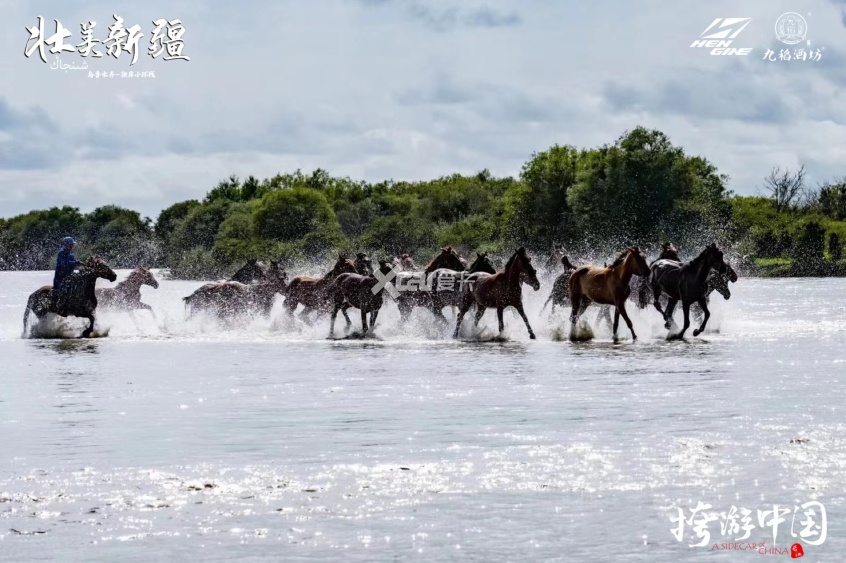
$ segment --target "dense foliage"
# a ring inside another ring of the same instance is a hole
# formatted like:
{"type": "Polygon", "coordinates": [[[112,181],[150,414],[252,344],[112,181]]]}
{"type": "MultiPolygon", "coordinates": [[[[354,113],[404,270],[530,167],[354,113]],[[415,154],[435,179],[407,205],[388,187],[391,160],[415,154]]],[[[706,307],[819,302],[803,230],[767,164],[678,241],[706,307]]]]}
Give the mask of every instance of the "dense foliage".
{"type": "Polygon", "coordinates": [[[344,252],[366,251],[376,256],[410,253],[426,258],[447,243],[466,253],[482,249],[504,254],[521,245],[545,255],[553,244],[564,244],[574,256],[615,254],[623,245],[636,244],[653,250],[664,239],[690,251],[711,241],[772,266],[777,274],[837,274],[846,228],[846,181],[827,184],[814,191],[804,187],[803,173],[773,172],[764,187],[772,187],[772,197],[735,197],[726,188],[728,179],[703,157],[688,155],[659,131],[637,128],[621,136],[615,143],[591,149],[557,145],[532,155],[517,178],[495,178],[486,170],[470,176],[456,174],[428,181],[371,183],[333,177],[319,169],[308,175],[299,171],[262,180],[230,177],[209,191],[204,199],[177,203],[162,211],[154,223],[127,209],[106,205],[86,214],[71,206],[37,211],[0,221],[0,269],[51,269],[60,238],[70,234],[80,241],[77,255],[99,254],[117,268],[143,264],[171,268],[175,277],[204,278],[225,276],[251,257],[287,263],[344,252]]]}

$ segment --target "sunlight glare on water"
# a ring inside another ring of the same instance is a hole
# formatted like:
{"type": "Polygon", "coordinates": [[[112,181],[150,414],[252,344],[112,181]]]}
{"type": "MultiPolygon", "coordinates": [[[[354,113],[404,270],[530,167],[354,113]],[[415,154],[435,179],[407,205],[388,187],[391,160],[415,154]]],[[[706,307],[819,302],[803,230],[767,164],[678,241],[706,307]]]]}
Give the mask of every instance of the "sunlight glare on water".
{"type": "MultiPolygon", "coordinates": [[[[28,293],[50,281],[51,272],[0,272],[0,433],[5,450],[0,469],[0,560],[21,561],[36,559],[130,561],[185,557],[190,560],[259,559],[382,560],[418,556],[427,560],[735,561],[759,555],[688,546],[699,539],[688,529],[681,543],[671,533],[676,506],[688,512],[701,500],[723,513],[733,505],[756,510],[820,500],[828,511],[828,538],[822,546],[805,546],[810,561],[840,561],[846,548],[843,501],[846,484],[843,402],[846,349],[843,279],[739,279],[728,302],[713,294],[710,328],[700,337],[668,342],[658,311],[628,305],[639,339],[634,343],[621,320],[618,344],[590,308],[585,316],[594,336],[587,342],[569,342],[568,311],[541,311],[553,279],[544,279],[539,292],[523,287],[527,315],[539,339],[532,341],[517,313],[505,312],[506,338],[497,337],[495,311],[489,310],[477,331],[469,314],[459,340],[421,309],[402,327],[395,303],[385,302],[373,339],[328,340],[328,318],[309,326],[287,318],[278,300],[270,318],[223,324],[203,317],[186,322],[182,302],[201,282],[164,281],[141,292],[156,313],[100,314],[94,339],[74,339],[84,326],[82,319],[41,322],[33,339],[21,339],[21,318],[28,293]]],[[[755,529],[749,540],[773,545],[771,530],[755,529]]],[[[778,547],[792,544],[789,519],[779,530],[778,547]]],[[[731,541],[714,521],[709,544],[731,541]]],[[[354,330],[360,330],[360,314],[350,309],[354,330]]]]}

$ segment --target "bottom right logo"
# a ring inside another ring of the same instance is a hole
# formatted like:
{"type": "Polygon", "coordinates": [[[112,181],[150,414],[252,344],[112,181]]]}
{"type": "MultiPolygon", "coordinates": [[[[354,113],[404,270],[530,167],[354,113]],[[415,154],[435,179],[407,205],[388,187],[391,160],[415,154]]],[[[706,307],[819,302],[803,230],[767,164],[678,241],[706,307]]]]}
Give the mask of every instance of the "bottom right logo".
{"type": "Polygon", "coordinates": [[[802,545],[798,543],[794,543],[791,547],[790,551],[791,557],[794,559],[803,557],[804,553],[802,545]]]}

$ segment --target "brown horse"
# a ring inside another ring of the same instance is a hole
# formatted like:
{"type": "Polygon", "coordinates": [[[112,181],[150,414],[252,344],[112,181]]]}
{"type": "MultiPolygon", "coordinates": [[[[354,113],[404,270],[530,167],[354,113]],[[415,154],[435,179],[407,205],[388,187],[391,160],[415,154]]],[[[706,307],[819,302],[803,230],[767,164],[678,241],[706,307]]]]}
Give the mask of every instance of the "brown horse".
{"type": "Polygon", "coordinates": [[[246,284],[250,284],[259,281],[265,281],[271,279],[271,274],[279,275],[280,269],[277,262],[271,261],[270,266],[259,261],[255,258],[251,258],[247,263],[234,274],[229,280],[246,284]]]}
{"type": "Polygon", "coordinates": [[[141,294],[140,289],[143,284],[158,289],[158,282],[153,274],[145,267],[139,267],[130,273],[126,279],[120,282],[113,288],[99,288],[95,289],[99,307],[106,309],[114,309],[128,312],[133,317],[135,310],[149,310],[155,319],[155,314],[151,306],[141,302],[141,294]]]}
{"type": "MultiPolygon", "coordinates": [[[[285,293],[285,307],[291,317],[300,303],[305,307],[298,316],[305,321],[312,312],[325,313],[331,313],[333,304],[330,287],[333,280],[339,275],[346,273],[357,273],[355,262],[343,255],[339,255],[338,260],[330,271],[321,278],[306,276],[297,276],[292,279],[285,293]]],[[[350,321],[344,310],[344,315],[349,325],[350,321]]]]}
{"type": "Polygon", "coordinates": [[[466,270],[458,271],[447,268],[440,268],[433,271],[431,287],[434,313],[442,320],[447,321],[441,310],[445,307],[460,307],[465,287],[471,287],[478,278],[477,274],[495,274],[496,272],[486,253],[478,253],[473,263],[466,270]]]}
{"type": "Polygon", "coordinates": [[[198,311],[208,311],[222,318],[230,319],[239,315],[259,314],[265,316],[269,315],[273,305],[275,295],[284,293],[287,285],[287,275],[284,271],[257,283],[249,284],[231,281],[218,281],[205,284],[183,299],[187,310],[190,306],[189,320],[198,311]]]}
{"type": "MultiPolygon", "coordinates": [[[[406,322],[413,309],[417,307],[424,307],[431,310],[435,315],[444,318],[439,308],[435,306],[432,292],[419,290],[415,291],[401,291],[395,299],[400,313],[402,323],[406,322]]],[[[423,271],[426,282],[433,281],[433,273],[443,269],[455,272],[465,271],[466,263],[450,245],[442,248],[440,252],[432,258],[423,271]]],[[[421,277],[420,272],[401,271],[397,273],[393,283],[398,287],[408,286],[410,280],[421,277]]]]}
{"type": "MultiPolygon", "coordinates": [[[[361,311],[362,329],[363,334],[366,335],[373,330],[378,314],[383,302],[383,287],[373,292],[379,281],[374,275],[364,275],[353,273],[344,273],[339,275],[332,281],[329,289],[333,303],[330,325],[330,338],[334,337],[334,326],[338,311],[342,311],[346,317],[346,309],[353,307],[357,308],[361,311]],[[370,326],[368,327],[367,316],[370,312],[370,326]]],[[[387,261],[379,260],[379,271],[386,276],[392,269],[387,261]]],[[[347,327],[349,327],[349,317],[347,317],[347,327]]]]}
{"type": "Polygon", "coordinates": [[[373,268],[371,259],[367,257],[366,253],[357,253],[354,263],[355,268],[357,273],[364,275],[369,275],[373,273],[373,268]]]}
{"type": "Polygon", "coordinates": [[[564,307],[570,304],[569,291],[569,277],[577,268],[570,262],[567,256],[562,256],[560,260],[565,269],[564,273],[558,276],[554,282],[552,290],[549,297],[542,307],[541,312],[552,301],[551,313],[554,313],[554,309],[556,305],[564,307]]]}
{"type": "Polygon", "coordinates": [[[625,303],[630,293],[630,282],[633,275],[645,276],[650,272],[648,264],[637,246],[625,249],[608,267],[584,266],[576,270],[569,278],[569,287],[572,310],[571,315],[571,340],[574,336],[578,319],[591,302],[615,306],[613,333],[615,338],[621,314],[631,332],[633,340],[637,340],[632,323],[625,309],[625,303]]]}
{"type": "Polygon", "coordinates": [[[527,256],[525,248],[521,247],[516,252],[509,260],[503,270],[493,274],[477,273],[472,288],[466,290],[462,297],[453,337],[457,338],[463,317],[473,304],[478,305],[474,320],[477,326],[487,307],[496,307],[500,334],[504,331],[503,315],[505,308],[511,306],[515,308],[525,322],[531,340],[536,338],[523,308],[521,283],[528,283],[536,292],[540,287],[540,283],[537,278],[537,273],[531,263],[531,258],[527,256]]]}
{"type": "Polygon", "coordinates": [[[48,313],[53,313],[63,317],[73,316],[89,319],[89,325],[82,333],[82,338],[88,338],[93,331],[95,319],[94,314],[98,303],[95,291],[96,279],[101,278],[114,282],[118,275],[102,260],[98,257],[91,257],[85,263],[81,265],[79,271],[71,274],[63,281],[61,289],[62,295],[57,306],[53,304],[53,286],[44,286],[34,292],[29,296],[23,318],[23,337],[27,336],[29,314],[31,310],[40,320],[48,313]]]}

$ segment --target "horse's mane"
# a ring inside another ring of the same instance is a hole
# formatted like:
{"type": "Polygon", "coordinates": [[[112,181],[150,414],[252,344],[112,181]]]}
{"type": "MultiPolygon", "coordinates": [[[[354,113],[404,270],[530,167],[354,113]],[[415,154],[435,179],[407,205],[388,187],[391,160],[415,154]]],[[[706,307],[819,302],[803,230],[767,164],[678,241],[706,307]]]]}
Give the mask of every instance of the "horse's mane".
{"type": "Polygon", "coordinates": [[[426,266],[424,269],[426,271],[430,271],[436,261],[440,259],[441,255],[446,253],[446,254],[453,255],[461,261],[457,253],[451,248],[449,248],[448,252],[446,252],[442,248],[441,252],[437,253],[433,258],[426,266]]]}
{"type": "Polygon", "coordinates": [[[614,268],[620,265],[631,251],[631,250],[627,248],[620,253],[608,267],[609,268],[614,268]]]}

